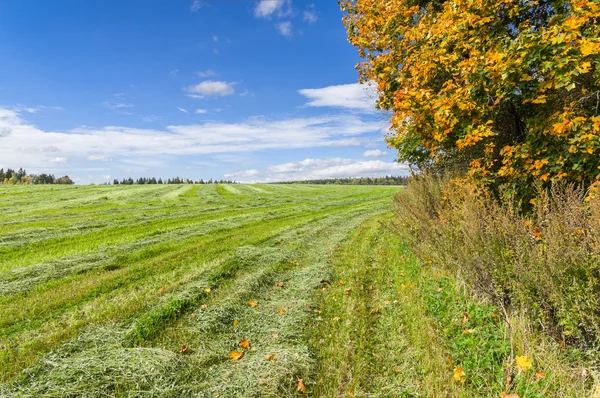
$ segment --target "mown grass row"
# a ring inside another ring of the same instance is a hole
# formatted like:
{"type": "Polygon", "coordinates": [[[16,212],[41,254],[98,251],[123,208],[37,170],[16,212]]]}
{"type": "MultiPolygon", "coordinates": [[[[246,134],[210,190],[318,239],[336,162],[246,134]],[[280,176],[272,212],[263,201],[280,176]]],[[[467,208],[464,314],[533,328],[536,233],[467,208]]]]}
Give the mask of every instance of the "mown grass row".
{"type": "MultiPolygon", "coordinates": [[[[181,223],[181,234],[177,233],[176,223],[171,233],[162,229],[148,245],[134,246],[149,236],[141,234],[125,243],[120,240],[108,255],[99,255],[89,268],[79,268],[77,272],[54,272],[48,279],[40,278],[31,290],[25,289],[0,299],[0,310],[4,315],[0,329],[0,368],[3,380],[7,381],[20,373],[25,381],[10,391],[31,391],[31,380],[27,379],[28,369],[35,373],[36,363],[46,351],[55,349],[55,355],[64,356],[66,366],[76,362],[70,353],[66,354],[63,348],[84,337],[97,338],[96,330],[119,339],[120,349],[159,340],[170,327],[207,297],[206,287],[211,287],[211,293],[236,296],[235,280],[264,275],[256,280],[264,281],[279,277],[292,263],[261,264],[260,256],[248,262],[239,262],[237,248],[242,246],[263,247],[267,254],[274,246],[289,246],[282,252],[302,251],[304,257],[316,251],[309,241],[310,232],[320,230],[319,223],[331,223],[329,232],[322,239],[329,240],[334,234],[340,240],[354,223],[353,219],[386,210],[394,188],[368,188],[317,190],[298,190],[293,194],[270,187],[246,190],[239,200],[224,198],[215,205],[240,209],[251,208],[236,218],[241,221],[211,229],[201,229],[210,221],[199,219],[194,223],[181,223]],[[298,191],[307,197],[302,206],[298,191]],[[266,197],[256,201],[257,195],[266,197]]],[[[189,189],[163,202],[163,206],[179,210],[181,206],[204,202],[201,189],[189,189]]],[[[61,252],[64,259],[86,254],[93,258],[96,251],[102,252],[102,245],[61,252]]],[[[121,391],[125,396],[134,394],[136,382],[113,385],[114,391],[121,391]]],[[[19,283],[17,269],[0,273],[0,281],[19,283]]],[[[133,201],[130,205],[132,211],[144,211],[146,207],[133,201]]],[[[47,386],[37,385],[37,394],[50,392],[47,386]]],[[[131,229],[145,229],[145,224],[131,225],[131,229]]],[[[318,246],[324,254],[328,250],[320,240],[318,246]]],[[[39,264],[37,277],[43,274],[43,264],[39,264]]],[[[56,246],[69,245],[69,239],[56,246]]],[[[252,286],[265,288],[262,284],[252,286]]],[[[153,385],[159,392],[160,386],[153,385]]],[[[37,266],[33,264],[22,269],[37,266]]]]}

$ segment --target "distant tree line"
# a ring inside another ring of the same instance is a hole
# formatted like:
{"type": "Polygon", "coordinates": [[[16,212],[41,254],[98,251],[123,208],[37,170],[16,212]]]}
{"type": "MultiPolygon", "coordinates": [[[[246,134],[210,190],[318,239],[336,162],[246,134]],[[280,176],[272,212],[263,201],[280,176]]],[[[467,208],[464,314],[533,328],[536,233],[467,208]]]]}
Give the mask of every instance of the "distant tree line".
{"type": "Polygon", "coordinates": [[[75,184],[70,177],[66,175],[58,178],[51,174],[41,174],[37,175],[33,174],[29,174],[22,168],[16,171],[9,168],[5,171],[2,167],[0,170],[0,184],[16,185],[23,184],[75,184]]]}
{"type": "Polygon", "coordinates": [[[384,177],[369,177],[347,178],[324,179],[308,180],[296,181],[278,182],[282,184],[314,184],[357,185],[407,185],[409,177],[407,176],[386,176],[384,177]]]}
{"type": "Polygon", "coordinates": [[[113,185],[136,185],[159,184],[235,184],[236,182],[229,180],[211,180],[213,179],[205,180],[201,179],[195,180],[184,178],[177,177],[172,179],[171,178],[163,180],[162,178],[158,178],[152,177],[150,178],[142,177],[135,180],[131,178],[123,178],[120,182],[117,178],[113,180],[113,185]]]}

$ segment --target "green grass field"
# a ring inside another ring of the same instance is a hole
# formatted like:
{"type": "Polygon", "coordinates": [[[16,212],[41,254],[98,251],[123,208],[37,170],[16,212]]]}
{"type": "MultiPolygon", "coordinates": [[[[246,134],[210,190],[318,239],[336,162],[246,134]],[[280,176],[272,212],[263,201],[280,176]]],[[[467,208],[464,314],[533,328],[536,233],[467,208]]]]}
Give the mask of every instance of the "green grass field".
{"type": "Polygon", "coordinates": [[[385,217],[397,187],[307,186],[303,185],[172,185],[168,186],[40,186],[0,187],[0,396],[284,396],[297,392],[297,377],[304,378],[307,390],[312,388],[318,359],[311,338],[323,281],[332,279],[332,256],[339,244],[362,223],[385,217]],[[246,353],[238,362],[227,357],[234,349],[246,353]],[[242,337],[251,342],[249,351],[237,346],[242,337]],[[275,355],[274,360],[265,361],[267,355],[275,355]]]}
{"type": "Polygon", "coordinates": [[[435,268],[422,266],[392,228],[391,200],[400,187],[280,185],[187,185],[135,186],[0,186],[0,397],[284,397],[305,395],[319,397],[497,397],[508,388],[524,397],[590,397],[590,387],[567,354],[521,319],[512,317],[510,331],[497,315],[500,310],[472,296],[458,278],[435,268]],[[536,362],[526,371],[514,373],[513,353],[529,352],[536,362]],[[236,361],[228,356],[234,351],[243,356],[236,361]],[[244,338],[250,346],[239,346],[244,338]]]}

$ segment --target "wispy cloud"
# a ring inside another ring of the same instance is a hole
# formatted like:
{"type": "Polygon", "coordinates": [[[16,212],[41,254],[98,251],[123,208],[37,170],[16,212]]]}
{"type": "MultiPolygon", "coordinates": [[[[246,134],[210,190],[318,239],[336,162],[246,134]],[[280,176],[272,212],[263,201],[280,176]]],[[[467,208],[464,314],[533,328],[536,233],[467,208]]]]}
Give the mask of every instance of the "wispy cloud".
{"type": "Polygon", "coordinates": [[[200,71],[196,72],[197,76],[201,77],[202,78],[208,78],[212,77],[217,76],[218,73],[215,71],[210,69],[206,69],[208,70],[200,71]]]}
{"type": "Polygon", "coordinates": [[[187,113],[185,114],[189,113],[187,109],[180,107],[177,108],[180,112],[185,113],[187,113]]]}
{"type": "Polygon", "coordinates": [[[356,83],[350,84],[330,86],[321,88],[311,89],[305,89],[299,90],[299,93],[308,99],[307,106],[316,107],[332,107],[356,109],[367,111],[375,111],[375,95],[374,90],[365,85],[356,83]]]}
{"type": "Polygon", "coordinates": [[[195,114],[204,114],[208,113],[208,111],[204,109],[196,109],[195,114]]]}
{"type": "Polygon", "coordinates": [[[291,22],[289,21],[288,21],[276,24],[276,27],[282,36],[288,37],[288,38],[292,36],[292,30],[293,26],[291,22]]]}
{"type": "Polygon", "coordinates": [[[200,83],[196,85],[191,86],[186,89],[190,96],[195,98],[218,97],[222,97],[232,95],[235,93],[234,87],[236,83],[234,82],[216,81],[209,80],[200,83]]]}
{"type": "Polygon", "coordinates": [[[249,181],[263,181],[267,182],[278,181],[287,181],[317,179],[357,177],[372,177],[393,174],[391,175],[407,174],[408,170],[408,165],[392,162],[384,162],[379,160],[359,161],[351,159],[337,158],[329,159],[307,159],[296,162],[292,162],[271,166],[264,170],[258,171],[254,169],[241,171],[230,173],[225,175],[226,178],[234,178],[249,181]]]}
{"type": "Polygon", "coordinates": [[[13,109],[17,111],[31,113],[36,113],[40,111],[46,110],[55,111],[62,111],[65,109],[64,108],[56,106],[49,106],[39,105],[32,107],[30,107],[18,104],[11,109],[13,109]]]}
{"type": "Polygon", "coordinates": [[[276,149],[287,149],[350,146],[364,145],[373,134],[380,134],[381,122],[363,120],[355,115],[333,115],[317,117],[273,120],[257,117],[236,123],[226,123],[208,122],[199,124],[171,125],[163,129],[148,129],[112,126],[98,128],[82,127],[62,132],[51,132],[42,130],[22,118],[22,114],[11,109],[0,108],[0,157],[3,165],[17,165],[25,167],[51,167],[53,159],[67,158],[70,164],[97,156],[101,156],[117,160],[122,159],[136,160],[155,159],[160,156],[234,154],[276,149]]]}
{"type": "Polygon", "coordinates": [[[303,20],[309,22],[307,23],[313,24],[317,22],[318,18],[318,13],[317,13],[315,4],[311,4],[307,6],[307,7],[304,11],[303,16],[303,20]]]}
{"type": "Polygon", "coordinates": [[[198,0],[194,0],[191,5],[190,9],[192,12],[196,12],[201,9],[204,5],[205,4],[201,2],[203,1],[198,0]]]}

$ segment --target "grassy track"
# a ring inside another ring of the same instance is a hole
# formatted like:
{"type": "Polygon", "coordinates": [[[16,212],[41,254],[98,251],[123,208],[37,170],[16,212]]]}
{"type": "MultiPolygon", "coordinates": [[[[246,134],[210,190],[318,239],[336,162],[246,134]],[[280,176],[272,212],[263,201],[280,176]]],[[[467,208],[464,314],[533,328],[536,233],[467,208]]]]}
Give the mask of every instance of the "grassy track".
{"type": "Polygon", "coordinates": [[[95,396],[285,396],[295,393],[297,377],[305,377],[309,389],[318,359],[309,339],[315,316],[315,293],[331,273],[330,257],[351,232],[364,222],[389,211],[391,197],[398,187],[276,186],[207,185],[203,186],[154,186],[0,187],[0,396],[66,397],[95,396]],[[226,358],[244,337],[251,345],[239,363],[226,358]],[[273,361],[265,361],[266,355],[276,355],[273,361]],[[257,303],[255,307],[248,306],[249,299],[257,303]],[[189,348],[180,354],[182,344],[189,348]]]}

